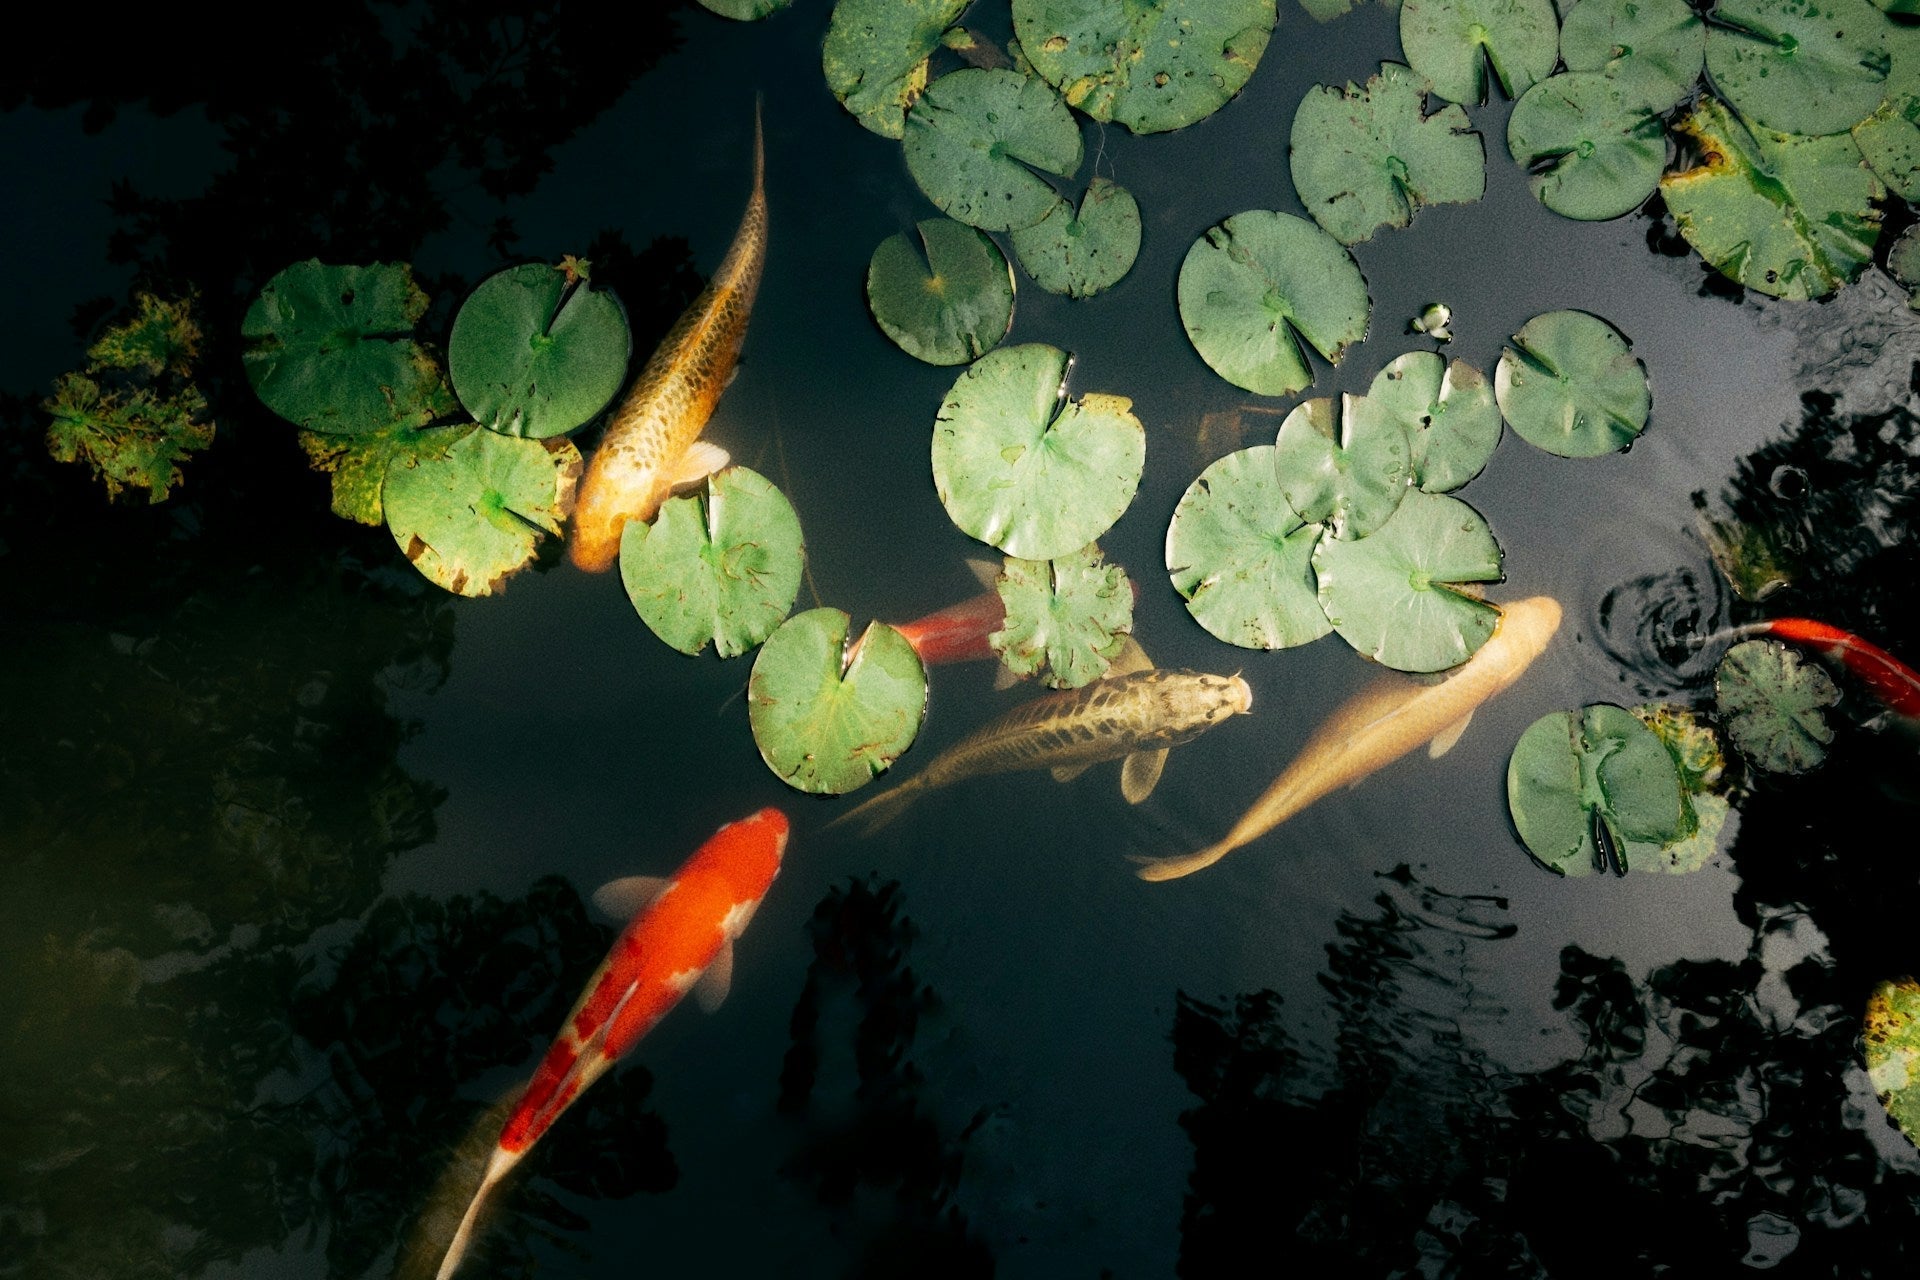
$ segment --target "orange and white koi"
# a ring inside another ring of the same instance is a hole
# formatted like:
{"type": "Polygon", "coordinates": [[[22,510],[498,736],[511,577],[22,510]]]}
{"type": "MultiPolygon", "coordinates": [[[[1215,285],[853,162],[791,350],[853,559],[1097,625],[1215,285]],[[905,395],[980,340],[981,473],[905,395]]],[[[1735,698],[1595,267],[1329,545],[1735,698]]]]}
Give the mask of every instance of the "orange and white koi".
{"type": "Polygon", "coordinates": [[[1764,636],[1795,643],[1836,659],[1847,671],[1865,683],[1889,710],[1908,722],[1920,722],[1920,674],[1887,652],[1853,633],[1809,618],[1790,617],[1772,619],[1729,629],[1714,638],[1740,639],[1764,636]]]}
{"type": "Polygon", "coordinates": [[[461,1262],[486,1193],[510,1171],[569,1105],[639,1041],[690,989],[709,1011],[723,1000],[731,981],[733,941],[741,934],[778,871],[789,834],[788,820],[778,809],[770,808],[720,828],[670,878],[634,877],[613,881],[595,894],[596,905],[633,916],[593,976],[505,1122],[480,1183],[440,1266],[437,1280],[448,1280],[461,1262]]]}

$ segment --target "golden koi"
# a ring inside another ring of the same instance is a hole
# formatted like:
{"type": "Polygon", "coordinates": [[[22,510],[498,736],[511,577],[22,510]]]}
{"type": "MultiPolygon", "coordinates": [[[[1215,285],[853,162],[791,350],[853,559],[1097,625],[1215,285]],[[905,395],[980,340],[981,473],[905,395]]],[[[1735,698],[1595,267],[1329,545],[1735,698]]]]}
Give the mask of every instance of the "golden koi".
{"type": "Polygon", "coordinates": [[[1562,611],[1558,601],[1541,595],[1506,606],[1493,636],[1459,670],[1435,685],[1421,685],[1397,682],[1362,693],[1333,714],[1312,736],[1296,758],[1220,841],[1191,855],[1159,858],[1135,857],[1140,878],[1158,881],[1184,876],[1214,864],[1228,853],[1259,838],[1327,794],[1360,780],[1430,740],[1436,756],[1451,747],[1479,705],[1509,686],[1533,663],[1559,628],[1562,611]]]}

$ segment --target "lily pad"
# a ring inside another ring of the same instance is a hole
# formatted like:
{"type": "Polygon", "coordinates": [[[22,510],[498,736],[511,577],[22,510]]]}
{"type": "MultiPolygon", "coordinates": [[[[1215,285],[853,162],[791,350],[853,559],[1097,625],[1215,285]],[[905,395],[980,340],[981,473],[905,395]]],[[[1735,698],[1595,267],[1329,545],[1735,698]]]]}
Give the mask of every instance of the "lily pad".
{"type": "Polygon", "coordinates": [[[1460,586],[1500,580],[1501,552],[1482,516],[1457,498],[1417,491],[1408,492],[1391,520],[1367,538],[1351,541],[1322,538],[1313,553],[1320,603],[1334,629],[1361,654],[1404,672],[1444,671],[1471,657],[1494,631],[1499,611],[1460,586]]]}
{"type": "Polygon", "coordinates": [[[244,317],[241,336],[248,341],[242,359],[252,386],[270,410],[306,429],[331,434],[353,434],[380,430],[397,424],[418,427],[454,411],[455,404],[436,361],[409,336],[429,303],[405,263],[329,267],[311,260],[287,267],[266,283],[244,317]]]}
{"type": "Polygon", "coordinates": [[[1064,197],[1042,221],[1011,233],[1012,245],[1022,265],[1044,290],[1077,298],[1089,297],[1117,283],[1133,265],[1141,243],[1141,222],[1137,200],[1124,188],[1106,178],[1094,178],[1076,211],[1064,197]]]}
{"type": "Polygon", "coordinates": [[[867,299],[882,330],[907,353],[934,365],[955,365],[975,359],[998,344],[1011,327],[1015,289],[1012,270],[997,245],[984,233],[949,219],[935,218],[918,223],[919,248],[905,232],[884,240],[871,259],[867,279],[867,299]]]}
{"type": "Polygon", "coordinates": [[[1644,430],[1650,410],[1650,392],[1644,365],[1632,355],[1629,341],[1609,323],[1584,311],[1555,311],[1533,317],[1513,338],[1496,368],[1495,394],[1504,417],[1520,436],[1538,447],[1562,457],[1592,457],[1626,448],[1644,430]]]}
{"type": "Polygon", "coordinates": [[[448,367],[455,392],[467,412],[481,425],[509,435],[546,438],[573,432],[602,411],[624,383],[631,352],[631,338],[622,307],[610,293],[594,289],[571,262],[564,269],[536,262],[508,268],[483,280],[457,312],[448,345],[448,367]]]}
{"type": "Polygon", "coordinates": [[[906,112],[927,86],[930,56],[969,4],[969,0],[837,0],[822,47],[822,65],[827,84],[836,99],[868,130],[897,140],[903,136],[906,112]]]}
{"type": "Polygon", "coordinates": [[[698,0],[703,7],[720,16],[740,21],[757,21],[788,7],[793,0],[698,0]]]}
{"type": "Polygon", "coordinates": [[[1410,447],[1413,483],[1429,493],[1449,492],[1465,485],[1485,468],[1499,441],[1503,422],[1490,384],[1482,372],[1458,359],[1449,364],[1436,352],[1414,350],[1395,359],[1376,375],[1364,399],[1372,410],[1397,420],[1406,429],[1410,447]]]}
{"type": "Polygon", "coordinates": [[[1042,344],[1027,344],[994,351],[975,363],[953,385],[936,419],[932,448],[933,473],[938,494],[950,517],[965,532],[1016,557],[1040,560],[1066,555],[1096,540],[1119,518],[1133,498],[1144,466],[1145,433],[1127,398],[1092,392],[1073,402],[1065,401],[1065,379],[1071,361],[1064,351],[1042,344]]]}
{"type": "Polygon", "coordinates": [[[442,430],[463,434],[443,448],[429,441],[414,458],[388,466],[382,496],[387,523],[397,543],[422,575],[448,591],[473,598],[499,591],[506,578],[533,559],[542,534],[559,535],[583,466],[579,451],[566,440],[539,441],[510,437],[479,429],[456,427],[442,430]]]}
{"type": "Polygon", "coordinates": [[[658,638],[683,653],[698,654],[711,640],[720,658],[735,657],[765,640],[787,616],[796,598],[803,573],[804,547],[799,520],[787,498],[765,477],[743,466],[730,466],[708,478],[703,492],[669,499],[651,524],[630,520],[622,534],[620,575],[636,611],[658,638]]]}
{"type": "Polygon", "coordinates": [[[1455,103],[1476,104],[1486,100],[1488,66],[1507,98],[1516,98],[1551,73],[1559,58],[1559,21],[1550,0],[1404,0],[1399,15],[1402,48],[1411,67],[1431,81],[1434,92],[1455,103]]]}
{"type": "Polygon", "coordinates": [[[1175,130],[1208,117],[1233,98],[1251,76],[1266,48],[1277,17],[1275,0],[1034,0],[1013,0],[1014,28],[1020,44],[1036,71],[1063,94],[1067,102],[1097,120],[1118,122],[1136,134],[1175,130]]]}
{"type": "Polygon", "coordinates": [[[1269,650],[1303,645],[1326,634],[1332,628],[1319,602],[1311,555],[1323,529],[1300,520],[1281,494],[1273,446],[1258,446],[1228,454],[1208,466],[1182,496],[1168,529],[1165,552],[1168,574],[1196,621],[1217,638],[1242,647],[1269,650]]]}
{"type": "Polygon", "coordinates": [[[458,435],[443,429],[394,426],[382,431],[346,436],[302,432],[299,438],[314,470],[330,474],[334,515],[374,527],[386,522],[382,494],[387,472],[396,459],[404,465],[416,459],[441,456],[458,435]]]}
{"type": "Polygon", "coordinates": [[[1804,138],[1757,128],[1749,130],[1718,100],[1708,96],[1676,127],[1693,138],[1703,162],[1692,170],[1668,174],[1661,182],[1662,194],[1683,236],[1710,265],[1749,288],[1787,299],[1821,298],[1854,279],[1871,257],[1881,221],[1873,202],[1884,193],[1849,134],[1804,138]]]}
{"type": "Polygon", "coordinates": [[[1407,430],[1396,417],[1368,404],[1363,397],[1343,396],[1338,407],[1327,397],[1300,402],[1283,420],[1276,441],[1275,462],[1279,483],[1289,505],[1303,520],[1325,524],[1334,538],[1363,539],[1388,521],[1407,492],[1411,468],[1407,430]]]}
{"type": "MultiPolygon", "coordinates": [[[[1624,849],[1629,841],[1663,845],[1682,836],[1687,819],[1678,768],[1661,740],[1628,710],[1607,704],[1594,704],[1575,712],[1556,712],[1540,718],[1521,735],[1508,764],[1507,787],[1510,812],[1522,840],[1533,857],[1554,872],[1577,876],[1608,868],[1608,860],[1595,841],[1595,826],[1602,826],[1616,852],[1624,849]]],[[[1628,869],[1624,853],[1617,853],[1620,870],[1628,869]]]]}
{"type": "Polygon", "coordinates": [[[1920,982],[1909,976],[1881,982],[1869,996],[1862,1020],[1862,1041],[1868,1076],[1881,1103],[1909,1142],[1920,1145],[1920,982]]]}
{"type": "Polygon", "coordinates": [[[1350,245],[1370,238],[1379,226],[1406,227],[1420,205],[1473,202],[1483,195],[1485,183],[1484,148],[1464,110],[1455,104],[1427,116],[1424,112],[1429,82],[1400,63],[1385,62],[1364,88],[1319,85],[1307,91],[1296,110],[1291,131],[1291,172],[1296,191],[1310,215],[1341,243],[1350,245]]]}
{"type": "Polygon", "coordinates": [[[1032,225],[1051,213],[1059,196],[1034,169],[1069,178],[1081,165],[1082,147],[1079,129],[1067,107],[1046,83],[1006,69],[966,68],[938,78],[914,105],[905,123],[904,148],[909,170],[925,195],[948,216],[986,230],[1009,230],[1032,225]]]}
{"type": "Polygon", "coordinates": [[[1133,591],[1123,567],[1104,563],[1099,547],[1090,545],[1071,555],[1042,562],[1009,556],[996,586],[1006,610],[1003,627],[988,638],[1007,668],[1024,677],[1046,673],[1044,682],[1055,688],[1076,688],[1102,677],[1124,646],[1132,627],[1133,591]]]}
{"type": "Polygon", "coordinates": [[[1757,768],[1778,773],[1800,773],[1820,764],[1834,735],[1824,710],[1839,701],[1839,690],[1826,672],[1780,641],[1748,640],[1730,647],[1715,670],[1716,702],[1720,719],[1735,747],[1757,768]]]}
{"type": "Polygon", "coordinates": [[[926,700],[925,670],[910,644],[894,628],[878,622],[869,624],[850,663],[845,658],[850,617],[838,609],[816,608],[791,617],[765,642],[755,660],[747,694],[750,723],[755,742],[767,766],[788,785],[811,793],[842,794],[861,787],[885,769],[912,744],[924,719],[926,700]]]}
{"type": "Polygon", "coordinates": [[[1920,200],[1920,29],[1889,26],[1885,34],[1892,64],[1884,89],[1885,97],[1872,114],[1850,131],[1869,167],[1893,191],[1909,201],[1920,200]]]}
{"type": "Polygon", "coordinates": [[[1559,47],[1568,72],[1602,72],[1619,85],[1629,101],[1655,114],[1666,112],[1686,97],[1699,77],[1704,62],[1705,26],[1687,0],[1580,0],[1562,17],[1559,47]]]}
{"type": "Polygon", "coordinates": [[[1631,870],[1683,875],[1705,866],[1719,850],[1731,808],[1726,798],[1712,790],[1724,772],[1725,758],[1716,732],[1700,715],[1686,708],[1665,703],[1633,707],[1633,714],[1658,736],[1676,762],[1682,787],[1684,812],[1681,835],[1664,843],[1627,839],[1622,852],[1631,870]]]}
{"type": "Polygon", "coordinates": [[[1717,92],[1746,119],[1770,130],[1813,137],[1846,131],[1869,115],[1881,101],[1889,69],[1885,19],[1864,0],[1717,0],[1706,39],[1706,63],[1717,92]]]}
{"type": "Polygon", "coordinates": [[[1613,219],[1637,209],[1656,189],[1668,154],[1663,122],[1623,85],[1601,72],[1570,72],[1550,76],[1529,89],[1516,104],[1509,119],[1507,142],[1514,161],[1530,171],[1532,192],[1545,206],[1566,217],[1590,221],[1613,219]]]}
{"type": "MultiPolygon", "coordinates": [[[[1914,224],[1907,227],[1895,240],[1889,248],[1887,256],[1887,269],[1897,281],[1911,290],[1920,287],[1920,224],[1914,224]]],[[[1916,304],[1910,299],[1910,307],[1916,304]]]]}
{"type": "Polygon", "coordinates": [[[1349,251],[1324,230],[1298,217],[1265,210],[1251,210],[1231,216],[1193,243],[1183,262],[1177,285],[1179,312],[1188,336],[1207,365],[1231,383],[1262,395],[1285,396],[1309,386],[1314,377],[1303,349],[1308,346],[1336,365],[1349,345],[1365,337],[1371,307],[1365,281],[1349,251]]]}

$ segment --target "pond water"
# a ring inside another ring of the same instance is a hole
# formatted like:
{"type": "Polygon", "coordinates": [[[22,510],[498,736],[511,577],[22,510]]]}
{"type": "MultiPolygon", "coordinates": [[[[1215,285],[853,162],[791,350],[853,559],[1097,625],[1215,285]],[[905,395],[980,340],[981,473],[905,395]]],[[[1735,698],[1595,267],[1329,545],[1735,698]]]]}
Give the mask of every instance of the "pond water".
{"type": "MultiPolygon", "coordinates": [[[[1489,151],[1483,200],[1434,208],[1354,249],[1373,301],[1371,332],[1307,393],[1363,392],[1427,302],[1452,306],[1455,356],[1489,372],[1520,325],[1557,307],[1596,312],[1631,338],[1654,392],[1651,425],[1627,453],[1569,461],[1507,438],[1464,494],[1505,549],[1497,602],[1552,594],[1567,618],[1550,649],[1438,760],[1416,751],[1201,874],[1161,885],[1134,878],[1126,856],[1189,852],[1219,837],[1336,707],[1378,677],[1335,638],[1273,654],[1229,648],[1196,626],[1163,572],[1167,518],[1203,466],[1270,435],[1290,402],[1245,394],[1209,371],[1183,335],[1172,283],[1194,238],[1240,209],[1301,210],[1288,175],[1287,128],[1308,86],[1363,79],[1400,48],[1393,11],[1369,5],[1322,26],[1290,5],[1245,92],[1205,123],[1151,138],[1084,123],[1090,170],[1126,184],[1144,211],[1141,255],[1119,286],[1086,302],[1045,295],[1023,276],[1010,342],[1049,342],[1073,353],[1072,389],[1129,396],[1149,439],[1139,495],[1101,545],[1139,584],[1134,631],[1158,665],[1245,675],[1254,709],[1174,752],[1152,798],[1129,807],[1108,764],[1067,783],[1015,772],[934,791],[873,838],[826,823],[855,804],[791,792],[758,759],[742,697],[750,662],[674,654],[640,623],[614,575],[583,575],[551,551],[495,599],[455,599],[420,580],[386,535],[329,516],[325,484],[237,373],[237,318],[264,279],[291,260],[412,260],[443,327],[465,289],[502,262],[601,249],[645,349],[722,257],[748,191],[755,93],[764,97],[771,249],[743,360],[706,434],[782,486],[808,538],[802,602],[905,621],[977,591],[927,468],[931,420],[957,372],[909,359],[875,328],[860,288],[875,244],[930,213],[893,144],[856,126],[821,83],[818,48],[831,6],[805,0],[759,24],[664,10],[644,38],[552,21],[353,14],[292,68],[167,92],[133,80],[10,92],[0,145],[39,193],[14,242],[39,267],[6,321],[0,820],[0,1276],[430,1275],[502,1115],[613,935],[582,900],[612,877],[668,873],[718,825],[775,804],[794,826],[784,869],[740,942],[731,996],[714,1015],[679,1008],[557,1125],[486,1216],[469,1274],[1118,1275],[1635,1276],[1912,1274],[1920,1158],[1876,1102],[1856,1044],[1868,991],[1912,966],[1914,748],[1850,688],[1827,763],[1801,777],[1755,776],[1712,863],[1694,874],[1558,877],[1528,858],[1507,815],[1506,758],[1536,717],[1588,703],[1710,699],[1710,669],[1671,640],[1747,618],[1708,557],[1705,512],[1775,529],[1801,571],[1765,612],[1827,618],[1911,658],[1920,642],[1912,526],[1920,324],[1879,265],[1827,303],[1779,303],[1714,276],[1657,212],[1579,224],[1542,209],[1503,147],[1509,103],[1468,110],[1489,151]],[[119,502],[42,452],[38,399],[84,352],[67,312],[161,279],[202,289],[220,436],[165,505],[119,502]],[[366,47],[432,49],[426,70],[366,47]]],[[[908,773],[1020,698],[975,664],[938,668],[908,773]]],[[[1001,11],[967,21],[1004,42],[1001,11]]]]}

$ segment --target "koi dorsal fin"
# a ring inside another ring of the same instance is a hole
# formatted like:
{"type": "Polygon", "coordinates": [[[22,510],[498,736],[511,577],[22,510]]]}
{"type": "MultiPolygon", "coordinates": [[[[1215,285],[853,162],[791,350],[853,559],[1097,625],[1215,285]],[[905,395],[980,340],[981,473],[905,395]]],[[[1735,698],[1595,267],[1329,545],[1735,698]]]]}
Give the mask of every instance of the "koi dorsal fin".
{"type": "Polygon", "coordinates": [[[673,882],[667,877],[636,875],[613,880],[603,885],[592,893],[592,900],[597,910],[609,917],[622,921],[629,920],[662,895],[673,882]]]}
{"type": "Polygon", "coordinates": [[[713,961],[696,982],[694,988],[695,998],[703,1012],[712,1013],[720,1007],[729,993],[732,979],[734,947],[729,940],[723,943],[713,961]]]}

